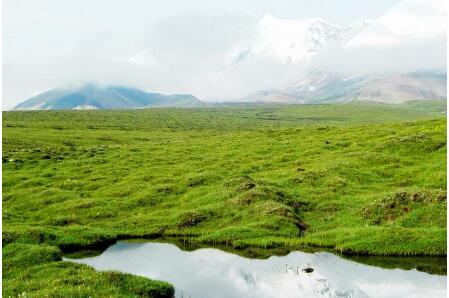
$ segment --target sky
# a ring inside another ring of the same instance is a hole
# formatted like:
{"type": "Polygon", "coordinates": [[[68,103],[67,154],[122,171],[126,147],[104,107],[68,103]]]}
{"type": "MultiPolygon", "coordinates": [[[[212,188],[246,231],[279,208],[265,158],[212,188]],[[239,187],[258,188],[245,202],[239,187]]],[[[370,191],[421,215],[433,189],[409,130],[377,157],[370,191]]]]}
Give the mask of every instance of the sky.
{"type": "Polygon", "coordinates": [[[175,93],[188,93],[208,101],[240,98],[258,90],[276,88],[296,79],[313,69],[352,73],[394,71],[412,71],[416,69],[446,68],[446,4],[444,0],[317,0],[313,1],[303,0],[266,1],[256,0],[198,0],[194,1],[176,0],[157,1],[137,0],[120,1],[104,0],[3,0],[3,81],[2,108],[8,109],[32,96],[49,89],[84,82],[133,86],[150,92],[175,93]],[[318,49],[310,49],[310,28],[318,25],[341,37],[338,42],[318,39],[318,49]]]}

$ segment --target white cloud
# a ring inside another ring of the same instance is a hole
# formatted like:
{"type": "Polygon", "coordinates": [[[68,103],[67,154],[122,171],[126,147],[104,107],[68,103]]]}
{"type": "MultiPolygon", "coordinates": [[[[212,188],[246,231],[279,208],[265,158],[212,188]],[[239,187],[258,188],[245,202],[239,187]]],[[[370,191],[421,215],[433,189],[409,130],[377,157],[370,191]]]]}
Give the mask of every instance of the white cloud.
{"type": "Polygon", "coordinates": [[[325,70],[353,74],[360,74],[374,72],[408,72],[418,70],[436,69],[441,70],[446,69],[447,58],[446,47],[446,4],[444,0],[405,0],[389,10],[377,19],[373,20],[371,24],[349,41],[345,47],[327,49],[317,56],[311,66],[325,70]]]}
{"type": "Polygon", "coordinates": [[[248,77],[257,77],[260,82],[270,82],[266,85],[259,88],[268,89],[283,83],[279,76],[286,82],[298,80],[300,75],[315,69],[352,75],[383,72],[407,72],[419,70],[435,69],[442,70],[446,69],[446,8],[444,0],[406,0],[395,6],[376,19],[363,22],[350,28],[337,26],[319,19],[305,19],[301,20],[279,19],[266,15],[260,22],[254,38],[245,46],[235,47],[231,53],[229,61],[238,62],[240,68],[244,68],[242,64],[253,70],[254,75],[249,75],[250,70],[246,69],[248,77]],[[267,67],[270,71],[266,72],[255,67],[254,63],[267,67]],[[294,63],[296,71],[291,70],[294,63]],[[274,67],[275,62],[281,65],[274,67]],[[320,31],[323,27],[327,30],[320,31]]]}
{"type": "Polygon", "coordinates": [[[230,60],[235,63],[253,59],[257,57],[270,58],[283,63],[302,63],[310,60],[314,54],[330,43],[344,43],[349,37],[351,33],[351,27],[344,27],[335,25],[319,18],[293,19],[280,19],[270,15],[265,15],[260,21],[253,35],[246,45],[238,45],[230,51],[230,60]]]}
{"type": "Polygon", "coordinates": [[[152,58],[148,52],[149,51],[141,51],[131,56],[128,60],[129,63],[133,65],[139,66],[152,67],[156,67],[157,65],[157,61],[153,58],[152,58]]]}
{"type": "Polygon", "coordinates": [[[356,36],[348,43],[347,47],[366,46],[385,46],[396,45],[413,40],[419,40],[437,38],[446,34],[446,0],[407,0],[398,4],[376,20],[368,27],[356,36]]]}

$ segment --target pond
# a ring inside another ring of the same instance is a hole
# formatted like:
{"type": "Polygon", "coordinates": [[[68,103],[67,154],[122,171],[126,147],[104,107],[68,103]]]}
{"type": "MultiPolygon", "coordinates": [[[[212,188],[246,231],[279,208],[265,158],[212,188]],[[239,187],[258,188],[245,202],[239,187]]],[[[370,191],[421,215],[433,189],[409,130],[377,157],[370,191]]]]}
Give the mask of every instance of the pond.
{"type": "Polygon", "coordinates": [[[318,252],[310,253],[298,251],[291,252],[283,256],[271,256],[265,259],[254,259],[213,248],[202,248],[190,251],[183,250],[174,244],[166,243],[119,241],[97,256],[76,259],[64,257],[64,260],[90,265],[97,270],[115,270],[159,280],[171,282],[176,288],[176,297],[189,297],[193,298],[206,297],[328,297],[350,298],[361,297],[446,297],[446,276],[422,272],[417,270],[389,269],[359,263],[328,252],[318,252]]]}

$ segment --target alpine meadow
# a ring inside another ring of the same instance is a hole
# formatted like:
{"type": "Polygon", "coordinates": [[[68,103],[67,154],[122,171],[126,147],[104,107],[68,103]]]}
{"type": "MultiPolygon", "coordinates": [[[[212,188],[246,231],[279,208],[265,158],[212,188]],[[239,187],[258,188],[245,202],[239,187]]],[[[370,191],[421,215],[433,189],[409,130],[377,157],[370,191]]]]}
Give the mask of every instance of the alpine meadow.
{"type": "Polygon", "coordinates": [[[118,111],[36,111],[3,113],[3,288],[6,297],[28,292],[34,296],[87,296],[94,291],[101,296],[162,296],[174,290],[167,284],[115,273],[96,273],[90,268],[61,261],[61,254],[84,249],[100,249],[119,239],[182,237],[194,242],[221,244],[238,249],[322,247],[341,253],[398,256],[425,255],[446,256],[446,120],[441,112],[444,102],[436,101],[431,104],[416,103],[396,106],[364,103],[333,105],[310,105],[248,108],[228,107],[196,109],[161,109],[118,111]]]}
{"type": "Polygon", "coordinates": [[[13,298],[118,298],[442,298],[447,296],[447,0],[271,0],[119,1],[97,0],[3,0],[2,7],[2,279],[1,297],[13,298]]]}

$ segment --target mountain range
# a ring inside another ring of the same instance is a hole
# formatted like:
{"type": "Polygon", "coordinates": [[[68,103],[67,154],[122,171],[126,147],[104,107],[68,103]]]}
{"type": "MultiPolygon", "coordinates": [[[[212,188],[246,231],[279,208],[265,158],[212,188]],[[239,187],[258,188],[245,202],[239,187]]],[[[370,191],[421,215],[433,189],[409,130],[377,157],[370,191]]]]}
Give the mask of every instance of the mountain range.
{"type": "MultiPolygon", "coordinates": [[[[333,51],[357,47],[366,43],[391,41],[392,36],[400,39],[391,21],[408,10],[407,0],[379,19],[352,26],[339,26],[319,18],[293,19],[280,19],[267,14],[259,21],[256,31],[243,41],[239,41],[226,55],[226,67],[240,69],[245,73],[245,63],[263,67],[265,59],[271,59],[296,70],[289,75],[278,75],[279,81],[271,86],[285,86],[274,89],[262,90],[231,101],[246,104],[257,102],[272,103],[310,104],[317,103],[338,103],[358,100],[389,103],[400,103],[414,100],[446,98],[447,75],[445,71],[434,71],[402,73],[397,72],[383,73],[370,73],[362,75],[349,75],[342,73],[334,73],[330,70],[317,72],[313,59],[320,59],[322,55],[333,51]],[[296,71],[304,73],[305,69],[313,69],[307,75],[298,77],[296,71]],[[389,38],[378,38],[382,30],[389,38]]],[[[166,95],[159,93],[150,93],[139,89],[120,86],[105,86],[90,83],[68,87],[52,89],[30,98],[16,106],[15,110],[95,109],[130,109],[154,107],[191,107],[210,106],[215,104],[201,101],[193,95],[185,94],[166,95]]],[[[444,32],[440,25],[428,28],[419,24],[427,24],[426,18],[417,18],[415,26],[421,33],[417,37],[409,29],[401,33],[405,34],[404,41],[419,37],[439,36],[444,32]]],[[[336,58],[328,62],[333,65],[338,63],[336,58]]],[[[236,70],[229,75],[238,79],[236,70]]],[[[375,43],[382,48],[388,45],[375,43]]],[[[269,65],[263,71],[270,72],[269,65]]],[[[438,18],[438,24],[444,18],[438,18]]],[[[345,52],[345,57],[351,56],[345,52]]],[[[271,80],[260,80],[266,82],[271,80]]]]}
{"type": "MultiPolygon", "coordinates": [[[[391,103],[399,103],[412,100],[446,98],[446,71],[403,72],[408,70],[445,68],[446,52],[446,10],[444,0],[403,0],[377,18],[358,22],[344,22],[351,25],[340,26],[320,18],[287,19],[268,14],[263,16],[234,40],[225,43],[213,57],[204,56],[204,61],[213,62],[210,67],[200,67],[206,72],[200,74],[189,63],[189,58],[182,53],[177,61],[159,54],[166,52],[140,49],[129,57],[124,57],[137,73],[145,71],[146,81],[155,76],[168,81],[158,85],[168,88],[194,89],[196,94],[207,96],[209,101],[214,101],[214,97],[227,102],[227,97],[246,105],[254,102],[281,103],[336,103],[357,100],[391,103]],[[171,75],[172,61],[176,61],[176,68],[188,70],[182,71],[175,77],[171,75]],[[152,73],[156,68],[162,75],[152,73]],[[366,73],[362,75],[352,75],[355,73],[366,73]]],[[[193,95],[185,94],[165,95],[122,86],[100,86],[93,83],[63,88],[52,89],[29,99],[18,105],[13,109],[130,109],[150,107],[192,107],[214,105],[201,101],[193,95]]]]}
{"type": "Polygon", "coordinates": [[[186,94],[165,95],[160,93],[149,93],[139,89],[120,86],[101,86],[91,83],[64,88],[53,89],[42,93],[27,100],[13,108],[16,110],[63,110],[72,109],[76,110],[85,109],[130,109],[152,107],[190,107],[202,105],[202,102],[192,95],[186,94]]]}
{"type": "Polygon", "coordinates": [[[358,100],[388,103],[400,103],[413,100],[434,99],[442,99],[446,98],[447,80],[446,73],[434,71],[428,71],[426,72],[417,72],[401,74],[380,74],[353,76],[349,77],[335,74],[319,72],[312,72],[303,79],[284,88],[259,91],[246,97],[241,101],[250,102],[308,103],[337,103],[358,100]]]}
{"type": "MultiPolygon", "coordinates": [[[[278,103],[301,104],[332,103],[339,103],[357,100],[387,103],[401,103],[414,100],[439,99],[446,99],[447,80],[446,73],[433,71],[399,74],[384,74],[353,76],[349,77],[341,75],[322,72],[312,72],[297,82],[289,85],[284,88],[259,91],[231,102],[247,103],[278,103]]],[[[192,107],[211,106],[215,104],[204,102],[192,95],[184,94],[165,95],[160,93],[150,93],[134,88],[118,86],[101,86],[91,83],[68,88],[60,88],[49,90],[31,98],[16,106],[13,110],[51,110],[72,109],[76,110],[85,109],[129,109],[159,107],[192,107]]]]}

